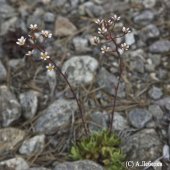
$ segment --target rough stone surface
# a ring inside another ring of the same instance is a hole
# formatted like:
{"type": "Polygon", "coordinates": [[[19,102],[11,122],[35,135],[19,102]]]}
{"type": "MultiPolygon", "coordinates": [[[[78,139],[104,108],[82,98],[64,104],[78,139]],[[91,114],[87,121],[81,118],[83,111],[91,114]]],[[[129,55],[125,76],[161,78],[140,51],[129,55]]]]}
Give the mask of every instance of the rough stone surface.
{"type": "MultiPolygon", "coordinates": [[[[139,161],[153,161],[160,157],[162,154],[162,148],[163,146],[158,135],[157,134],[154,129],[145,129],[138,132],[133,135],[129,136],[129,138],[125,138],[127,139],[123,142],[122,148],[125,153],[126,153],[128,160],[139,161]]],[[[139,170],[139,167],[134,167],[133,170],[139,170]]]]}
{"type": "Polygon", "coordinates": [[[123,117],[120,113],[116,112],[114,113],[113,126],[113,131],[122,131],[128,128],[129,127],[127,119],[124,118],[126,117],[123,117]]]}
{"type": "Polygon", "coordinates": [[[93,131],[99,131],[104,128],[107,128],[108,118],[108,114],[105,112],[94,112],[90,115],[91,119],[91,121],[95,124],[91,124],[90,127],[90,129],[93,131]]]}
{"type": "Polygon", "coordinates": [[[125,42],[129,45],[133,45],[135,42],[135,37],[133,32],[126,34],[125,37],[125,42]]]}
{"type": "Polygon", "coordinates": [[[67,0],[53,0],[52,5],[56,7],[61,7],[65,4],[67,0]]]}
{"type": "Polygon", "coordinates": [[[73,44],[76,51],[80,52],[84,52],[88,50],[88,40],[84,38],[80,37],[75,37],[73,40],[73,44]]]}
{"type": "Polygon", "coordinates": [[[7,168],[11,168],[11,170],[14,170],[12,169],[17,170],[28,170],[29,169],[29,165],[28,164],[24,159],[20,157],[15,157],[17,158],[14,158],[0,162],[0,169],[1,167],[1,166],[5,166],[7,168]]]}
{"type": "Polygon", "coordinates": [[[40,116],[35,123],[35,130],[36,132],[51,133],[58,128],[64,125],[65,125],[69,124],[71,116],[74,114],[77,109],[77,104],[76,102],[71,100],[60,99],[55,101],[50,105],[49,105],[47,109],[45,109],[41,114],[40,112],[40,116]]]}
{"type": "Polygon", "coordinates": [[[30,170],[50,170],[52,169],[41,167],[35,167],[33,168],[28,169],[30,170]]]}
{"type": "Polygon", "coordinates": [[[7,72],[4,66],[0,60],[0,82],[5,80],[7,75],[7,72]]]}
{"type": "Polygon", "coordinates": [[[139,128],[139,129],[144,127],[146,124],[147,123],[151,120],[152,116],[150,112],[149,112],[145,109],[136,108],[134,109],[133,110],[129,112],[128,117],[130,122],[135,128],[139,128]]]}
{"type": "Polygon", "coordinates": [[[162,107],[166,107],[166,105],[170,104],[170,97],[169,96],[167,97],[163,97],[165,98],[159,99],[159,100],[154,103],[157,104],[162,107]]]}
{"type": "Polygon", "coordinates": [[[87,160],[83,160],[83,161],[70,162],[66,162],[61,164],[56,165],[54,169],[52,170],[104,170],[104,168],[97,164],[91,161],[87,160]]]}
{"type": "Polygon", "coordinates": [[[70,20],[64,17],[60,16],[56,19],[55,26],[54,35],[57,36],[67,36],[71,35],[75,33],[77,29],[74,24],[70,21],[68,21],[70,20]]]}
{"type": "Polygon", "coordinates": [[[149,107],[149,111],[152,113],[153,117],[157,119],[158,120],[160,120],[163,116],[163,112],[161,108],[159,107],[161,106],[155,105],[150,105],[149,107]]]}
{"type": "Polygon", "coordinates": [[[16,98],[15,97],[9,90],[6,86],[0,86],[0,118],[2,122],[1,126],[6,127],[10,125],[15,121],[18,120],[21,114],[21,109],[19,104],[16,98]]]}
{"type": "Polygon", "coordinates": [[[21,93],[19,97],[20,98],[20,102],[23,113],[23,115],[26,119],[30,119],[34,117],[37,111],[38,103],[38,99],[36,93],[33,91],[27,91],[29,92],[21,93]]]}
{"type": "Polygon", "coordinates": [[[159,29],[153,24],[150,24],[148,25],[141,29],[143,30],[140,30],[140,34],[142,39],[145,41],[155,38],[159,37],[160,33],[159,29]]]}
{"type": "Polygon", "coordinates": [[[44,21],[49,23],[53,23],[55,20],[55,15],[54,14],[50,12],[46,12],[44,15],[44,21]]]}
{"type": "Polygon", "coordinates": [[[6,19],[10,19],[8,18],[12,17],[16,15],[16,13],[13,7],[5,3],[3,3],[1,4],[0,13],[0,18],[6,19]]]}
{"type": "Polygon", "coordinates": [[[145,10],[135,16],[134,19],[134,21],[136,24],[143,25],[149,24],[154,18],[154,13],[152,11],[148,10],[145,10]]]}
{"type": "Polygon", "coordinates": [[[156,2],[156,0],[143,0],[143,4],[145,7],[146,8],[153,8],[155,6],[156,2]]]}
{"type": "Polygon", "coordinates": [[[73,85],[81,85],[81,84],[85,85],[91,83],[93,81],[96,71],[96,70],[98,66],[98,61],[90,56],[76,56],[71,58],[65,62],[62,68],[62,72],[67,74],[69,82],[73,85]]]}
{"type": "Polygon", "coordinates": [[[148,93],[151,98],[155,100],[160,99],[161,98],[163,94],[162,89],[157,87],[153,86],[149,91],[148,93]]]}
{"type": "Polygon", "coordinates": [[[92,2],[90,0],[89,2],[85,2],[85,3],[79,6],[79,14],[81,15],[83,15],[88,14],[86,15],[93,17],[94,16],[98,17],[96,16],[100,16],[105,13],[105,12],[102,6],[96,5],[92,2]]]}
{"type": "Polygon", "coordinates": [[[149,51],[152,53],[162,53],[170,51],[170,41],[166,40],[160,40],[155,42],[150,46],[149,47],[149,51]]]}
{"type": "Polygon", "coordinates": [[[0,33],[1,36],[4,35],[13,28],[13,30],[17,20],[17,17],[13,17],[13,18],[8,19],[10,20],[5,21],[1,24],[0,29],[1,30],[0,33]]]}
{"type": "Polygon", "coordinates": [[[140,73],[144,73],[144,63],[143,59],[137,56],[135,60],[134,58],[130,63],[130,69],[134,71],[136,71],[140,73]]]}
{"type": "Polygon", "coordinates": [[[38,135],[36,136],[35,136],[31,138],[24,141],[19,150],[20,153],[26,155],[31,155],[35,154],[40,153],[43,151],[45,143],[45,135],[38,135]]]}
{"type": "Polygon", "coordinates": [[[18,143],[23,140],[24,136],[25,136],[25,132],[19,129],[13,128],[2,128],[4,129],[0,129],[0,155],[1,155],[5,152],[7,152],[13,150],[18,143]]]}
{"type": "MultiPolygon", "coordinates": [[[[101,68],[98,74],[97,75],[97,81],[98,85],[108,93],[114,95],[115,93],[115,88],[113,87],[116,87],[118,81],[116,77],[112,74],[108,72],[105,68],[101,68]]],[[[123,83],[120,83],[120,85],[118,91],[118,97],[125,97],[125,89],[124,89],[125,87],[123,83]]]]}

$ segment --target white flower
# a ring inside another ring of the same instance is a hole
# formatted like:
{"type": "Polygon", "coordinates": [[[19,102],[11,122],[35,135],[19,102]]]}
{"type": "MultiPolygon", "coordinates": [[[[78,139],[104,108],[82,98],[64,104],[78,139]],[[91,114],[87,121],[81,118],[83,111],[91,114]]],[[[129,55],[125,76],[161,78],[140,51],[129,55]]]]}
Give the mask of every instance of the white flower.
{"type": "Polygon", "coordinates": [[[127,51],[129,49],[129,45],[125,44],[127,43],[123,43],[122,42],[121,47],[122,50],[126,50],[127,51]]]}
{"type": "Polygon", "coordinates": [[[126,34],[131,32],[129,28],[123,27],[122,30],[122,32],[126,34]]]}
{"type": "Polygon", "coordinates": [[[102,19],[97,19],[95,22],[96,24],[101,25],[102,24],[104,20],[102,19]]]}
{"type": "Polygon", "coordinates": [[[31,24],[29,28],[32,30],[37,30],[38,28],[37,24],[31,24]]]}
{"type": "Polygon", "coordinates": [[[33,53],[33,49],[32,51],[28,51],[26,54],[27,56],[31,56],[33,53]]]}
{"type": "Polygon", "coordinates": [[[98,28],[98,34],[103,34],[107,32],[108,31],[107,28],[106,29],[104,25],[103,24],[101,28],[98,28]]]}
{"type": "Polygon", "coordinates": [[[52,35],[49,31],[43,30],[42,29],[41,33],[44,37],[49,38],[53,37],[52,36],[52,35]]]}
{"type": "Polygon", "coordinates": [[[48,66],[46,66],[46,67],[48,71],[53,71],[55,67],[54,68],[54,64],[53,66],[50,62],[48,66]]]}
{"type": "Polygon", "coordinates": [[[17,44],[21,46],[23,46],[25,44],[26,38],[25,39],[22,35],[21,39],[20,37],[16,43],[17,44]]]}
{"type": "Polygon", "coordinates": [[[109,51],[110,51],[110,47],[103,46],[102,48],[101,46],[101,51],[103,54],[109,51]]]}
{"type": "Polygon", "coordinates": [[[113,23],[114,22],[110,19],[107,21],[109,25],[112,25],[113,23]]]}
{"type": "Polygon", "coordinates": [[[47,52],[41,52],[41,58],[42,60],[46,60],[50,58],[50,55],[49,57],[47,52]]]}
{"type": "Polygon", "coordinates": [[[114,21],[119,21],[120,19],[120,17],[115,14],[113,17],[110,18],[114,21]]]}
{"type": "Polygon", "coordinates": [[[95,44],[99,44],[100,42],[100,38],[95,36],[94,37],[93,39],[95,44]]]}

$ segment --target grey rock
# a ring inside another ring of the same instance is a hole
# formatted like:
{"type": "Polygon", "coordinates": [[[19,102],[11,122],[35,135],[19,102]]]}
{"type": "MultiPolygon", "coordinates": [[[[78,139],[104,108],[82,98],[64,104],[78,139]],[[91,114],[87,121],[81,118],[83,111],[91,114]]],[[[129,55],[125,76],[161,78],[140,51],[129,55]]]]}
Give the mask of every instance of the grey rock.
{"type": "Polygon", "coordinates": [[[20,98],[20,102],[23,113],[23,116],[27,119],[32,119],[35,115],[37,111],[38,104],[38,100],[37,95],[34,91],[29,91],[27,92],[21,93],[19,97],[20,98]]]}
{"type": "Polygon", "coordinates": [[[151,59],[152,63],[154,66],[154,68],[160,65],[161,63],[161,55],[157,54],[150,54],[149,57],[151,59]]]}
{"type": "Polygon", "coordinates": [[[157,104],[162,107],[166,107],[166,105],[170,104],[170,96],[166,97],[165,97],[159,100],[155,101],[155,104],[157,104]]]}
{"type": "Polygon", "coordinates": [[[71,6],[71,7],[76,8],[78,6],[79,0],[72,0],[71,2],[70,0],[71,6]]]}
{"type": "Polygon", "coordinates": [[[8,168],[10,168],[16,170],[28,170],[29,169],[29,165],[28,164],[24,159],[20,157],[15,157],[17,158],[14,158],[0,162],[0,166],[3,165],[7,167],[8,168]]]}
{"type": "Polygon", "coordinates": [[[62,68],[62,72],[67,74],[69,82],[74,86],[79,85],[84,85],[88,84],[92,82],[95,76],[96,70],[98,66],[99,65],[97,60],[96,59],[91,57],[91,56],[86,55],[84,56],[76,56],[71,58],[65,62],[62,68]]]}
{"type": "MultiPolygon", "coordinates": [[[[166,136],[168,137],[168,143],[170,146],[170,123],[168,126],[168,132],[166,136]]],[[[168,118],[169,120],[169,116],[168,114],[168,118]]],[[[169,149],[169,153],[170,155],[170,151],[169,149]]]]}
{"type": "Polygon", "coordinates": [[[84,52],[88,50],[88,40],[84,38],[80,37],[77,37],[73,38],[73,44],[76,51],[80,52],[84,52]]]}
{"type": "Polygon", "coordinates": [[[70,124],[69,123],[69,121],[71,117],[75,112],[77,109],[77,104],[76,102],[71,100],[60,99],[55,101],[50,105],[49,105],[47,109],[45,109],[41,114],[40,112],[40,116],[35,123],[35,130],[36,132],[51,133],[58,128],[64,125],[70,124]]]}
{"type": "Polygon", "coordinates": [[[16,145],[21,141],[23,140],[26,134],[25,132],[19,129],[15,128],[2,128],[4,129],[0,129],[0,155],[2,155],[6,152],[7,153],[10,151],[14,150],[16,145]]]}
{"type": "Polygon", "coordinates": [[[1,36],[6,34],[8,31],[13,30],[14,30],[14,27],[17,20],[17,17],[15,17],[8,19],[8,20],[3,22],[0,27],[0,34],[1,36]]]}
{"type": "Polygon", "coordinates": [[[134,33],[132,32],[125,35],[125,41],[128,45],[132,45],[136,42],[135,41],[134,33]]]}
{"type": "Polygon", "coordinates": [[[92,161],[86,160],[82,160],[84,161],[69,162],[67,162],[56,165],[54,169],[52,170],[104,170],[104,168],[96,163],[92,161]]]}
{"type": "Polygon", "coordinates": [[[28,156],[40,153],[43,151],[45,144],[45,135],[39,135],[35,136],[29,139],[25,140],[19,149],[20,154],[28,155],[28,156]]]}
{"type": "Polygon", "coordinates": [[[134,22],[137,24],[142,25],[146,25],[149,24],[152,20],[153,22],[154,17],[154,13],[152,11],[148,10],[145,10],[135,16],[134,18],[134,22]]]}
{"type": "Polygon", "coordinates": [[[0,117],[2,124],[1,126],[6,127],[10,125],[15,121],[18,120],[21,114],[21,110],[20,105],[17,100],[15,96],[12,94],[6,86],[0,86],[0,117]]]}
{"type": "Polygon", "coordinates": [[[86,2],[83,4],[79,6],[79,14],[81,15],[85,15],[87,14],[88,16],[95,17],[93,16],[98,17],[104,14],[105,12],[105,11],[102,6],[94,4],[93,2],[89,1],[87,2],[86,2]]]}
{"type": "Polygon", "coordinates": [[[170,51],[170,41],[166,40],[160,40],[153,43],[153,44],[149,46],[149,51],[152,53],[162,53],[170,51]]]}
{"type": "Polygon", "coordinates": [[[154,118],[157,118],[155,119],[160,120],[163,116],[163,112],[160,107],[160,106],[153,104],[155,105],[150,105],[149,108],[150,113],[152,114],[154,118]]]}
{"type": "Polygon", "coordinates": [[[15,9],[11,6],[5,3],[2,3],[0,9],[0,20],[3,19],[8,19],[12,17],[16,16],[16,14],[15,9]]]}
{"type": "Polygon", "coordinates": [[[160,99],[161,98],[163,94],[162,89],[157,87],[153,86],[149,91],[148,93],[151,98],[155,100],[160,99]]]}
{"type": "Polygon", "coordinates": [[[169,146],[165,144],[163,147],[163,152],[162,156],[163,154],[163,159],[166,160],[170,160],[170,150],[169,146]]]}
{"type": "MultiPolygon", "coordinates": [[[[118,82],[118,79],[112,74],[108,72],[105,68],[101,68],[98,74],[97,75],[97,82],[100,87],[104,89],[104,91],[105,91],[110,94],[114,95],[115,93],[115,88],[113,87],[116,87],[118,82]]],[[[125,97],[125,87],[124,83],[120,83],[120,85],[118,91],[118,97],[125,97]]]]}
{"type": "Polygon", "coordinates": [[[44,15],[44,21],[49,23],[53,23],[55,20],[55,15],[54,14],[50,12],[46,12],[44,15]]]}
{"type": "Polygon", "coordinates": [[[67,1],[68,0],[53,0],[52,5],[53,6],[58,7],[62,7],[67,1]]]}
{"type": "Polygon", "coordinates": [[[105,112],[94,112],[90,115],[91,119],[91,121],[95,124],[91,124],[90,127],[90,129],[93,131],[99,131],[104,128],[105,129],[107,128],[108,116],[109,115],[105,112]]]}
{"type": "Polygon", "coordinates": [[[169,112],[170,110],[170,100],[168,104],[167,102],[165,105],[165,107],[169,112]]]}
{"type": "Polygon", "coordinates": [[[6,69],[0,60],[0,82],[4,81],[6,79],[7,73],[6,69]]]}
{"type": "Polygon", "coordinates": [[[156,0],[143,0],[143,4],[145,8],[153,8],[155,6],[156,2],[156,0]]]}
{"type": "Polygon", "coordinates": [[[56,36],[68,36],[74,34],[77,30],[76,26],[67,18],[60,16],[56,19],[55,23],[54,34],[56,36]]]}
{"type": "Polygon", "coordinates": [[[144,60],[139,57],[135,57],[137,58],[131,61],[130,62],[130,69],[134,71],[136,71],[140,73],[144,73],[144,60]]]}
{"type": "Polygon", "coordinates": [[[113,126],[113,131],[122,131],[128,128],[129,126],[128,127],[128,122],[126,118],[125,120],[125,116],[124,118],[120,113],[116,112],[114,113],[113,126]]]}
{"type": "Polygon", "coordinates": [[[8,65],[13,69],[18,68],[16,67],[24,66],[25,65],[25,61],[22,59],[11,59],[10,61],[9,59],[8,65]]]}
{"type": "Polygon", "coordinates": [[[152,118],[152,116],[150,112],[149,112],[145,109],[136,108],[132,110],[131,110],[128,115],[128,118],[130,122],[132,125],[133,126],[136,128],[144,128],[144,127],[152,118]]]}
{"type": "Polygon", "coordinates": [[[167,69],[159,68],[157,71],[157,77],[160,79],[166,79],[168,75],[167,69]]]}
{"type": "Polygon", "coordinates": [[[144,41],[147,41],[151,39],[159,37],[160,33],[159,29],[153,24],[150,24],[148,25],[141,29],[143,30],[140,31],[140,35],[141,37],[144,41]]]}
{"type": "MultiPolygon", "coordinates": [[[[162,144],[160,140],[160,138],[154,129],[146,129],[139,131],[125,139],[123,142],[122,148],[124,152],[125,152],[127,156],[127,160],[140,161],[153,161],[162,155],[162,144]]],[[[135,167],[138,168],[134,170],[139,170],[139,167],[135,167]]]]}
{"type": "Polygon", "coordinates": [[[50,170],[52,169],[41,167],[35,167],[33,168],[28,169],[30,170],[50,170]]]}

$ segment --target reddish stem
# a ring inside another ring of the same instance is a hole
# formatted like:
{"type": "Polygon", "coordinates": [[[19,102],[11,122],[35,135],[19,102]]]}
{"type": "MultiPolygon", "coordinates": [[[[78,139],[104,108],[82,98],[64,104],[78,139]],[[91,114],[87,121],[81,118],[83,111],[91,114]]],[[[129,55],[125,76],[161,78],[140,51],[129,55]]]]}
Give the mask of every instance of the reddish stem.
{"type": "Polygon", "coordinates": [[[118,46],[115,40],[111,35],[110,33],[110,39],[112,40],[116,47],[116,50],[115,50],[118,56],[119,60],[119,76],[117,84],[115,88],[115,94],[114,94],[115,96],[113,102],[113,106],[110,119],[109,133],[113,132],[112,131],[113,126],[113,122],[115,110],[117,97],[118,95],[118,91],[119,87],[122,74],[123,71],[122,66],[123,63],[122,62],[121,56],[119,51],[118,50],[118,46]]]}
{"type": "MultiPolygon", "coordinates": [[[[67,77],[56,64],[51,58],[47,60],[48,62],[53,64],[55,68],[55,70],[58,70],[60,74],[64,79],[68,85],[75,99],[79,109],[82,121],[84,128],[85,134],[88,135],[88,129],[87,129],[83,113],[81,105],[77,97],[77,96],[74,91],[70,83],[67,78],[67,77]]],[[[34,44],[32,47],[35,49],[36,48],[41,52],[45,52],[45,50],[41,47],[37,45],[34,44]]]]}

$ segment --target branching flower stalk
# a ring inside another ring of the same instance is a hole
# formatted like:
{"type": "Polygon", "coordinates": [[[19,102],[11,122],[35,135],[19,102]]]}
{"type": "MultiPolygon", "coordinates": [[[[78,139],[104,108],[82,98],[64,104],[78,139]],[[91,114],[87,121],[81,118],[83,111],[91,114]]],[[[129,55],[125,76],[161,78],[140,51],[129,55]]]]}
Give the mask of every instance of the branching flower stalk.
{"type": "Polygon", "coordinates": [[[82,109],[81,104],[72,86],[68,80],[66,73],[63,73],[59,67],[51,58],[48,54],[44,47],[40,45],[39,44],[39,38],[43,38],[43,40],[42,44],[44,43],[47,38],[51,38],[52,36],[52,34],[48,31],[44,30],[40,31],[38,28],[37,24],[31,24],[29,28],[30,28],[30,32],[28,34],[28,38],[23,37],[22,35],[21,39],[20,37],[16,43],[17,44],[20,46],[28,48],[29,50],[26,54],[26,56],[32,56],[34,52],[34,50],[38,49],[40,53],[40,57],[41,61],[45,62],[46,63],[46,67],[48,71],[54,71],[52,70],[58,71],[61,76],[62,76],[69,87],[78,106],[84,129],[86,136],[88,133],[88,131],[84,117],[84,115],[82,109]]]}
{"type": "Polygon", "coordinates": [[[115,91],[114,97],[112,110],[110,116],[109,129],[109,133],[111,133],[112,132],[114,116],[116,104],[118,93],[120,83],[123,71],[123,62],[121,54],[123,54],[123,52],[128,50],[130,46],[125,43],[118,43],[117,41],[118,37],[119,39],[124,37],[124,36],[130,32],[130,29],[123,26],[120,34],[115,31],[115,25],[120,19],[120,17],[116,15],[114,15],[108,19],[98,19],[97,18],[96,23],[98,26],[98,36],[94,37],[94,42],[96,45],[101,44],[102,41],[104,41],[104,45],[102,45],[101,50],[102,54],[108,53],[114,56],[116,55],[118,57],[119,63],[119,75],[117,83],[115,87],[114,88],[114,93],[115,91]],[[114,43],[112,44],[116,47],[112,48],[109,45],[109,43],[114,43]]]}

